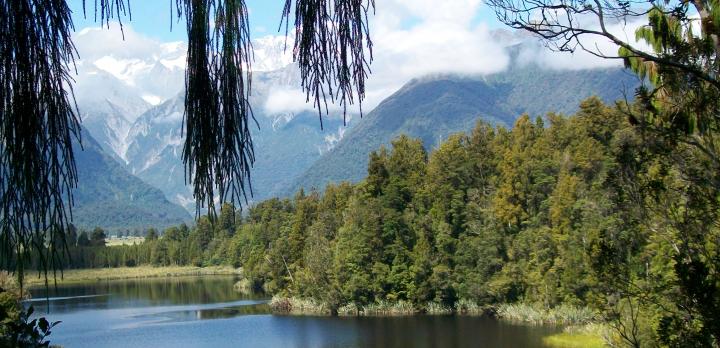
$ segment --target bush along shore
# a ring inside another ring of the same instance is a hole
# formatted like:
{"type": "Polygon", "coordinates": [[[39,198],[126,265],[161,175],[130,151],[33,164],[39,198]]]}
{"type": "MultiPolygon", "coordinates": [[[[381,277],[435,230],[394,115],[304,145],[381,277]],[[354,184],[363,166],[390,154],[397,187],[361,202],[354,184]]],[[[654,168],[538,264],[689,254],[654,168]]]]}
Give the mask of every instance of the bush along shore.
{"type": "Polygon", "coordinates": [[[293,297],[274,296],[270,302],[270,307],[275,314],[297,315],[329,315],[352,316],[393,316],[416,315],[453,315],[486,316],[521,324],[546,325],[581,326],[599,322],[596,314],[589,309],[567,305],[563,305],[549,309],[541,309],[531,305],[519,304],[479,305],[469,300],[458,300],[454,306],[447,306],[434,302],[430,302],[423,306],[418,306],[406,301],[387,301],[383,300],[363,305],[354,303],[350,303],[334,308],[328,304],[312,299],[293,297]]]}

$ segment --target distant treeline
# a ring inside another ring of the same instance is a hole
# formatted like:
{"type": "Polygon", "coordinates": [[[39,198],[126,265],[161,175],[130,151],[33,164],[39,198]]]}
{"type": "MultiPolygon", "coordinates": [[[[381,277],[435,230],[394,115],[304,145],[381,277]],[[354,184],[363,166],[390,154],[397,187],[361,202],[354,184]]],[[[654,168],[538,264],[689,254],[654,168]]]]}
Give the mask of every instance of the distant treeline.
{"type": "Polygon", "coordinates": [[[451,307],[460,300],[480,305],[519,302],[550,308],[563,304],[595,308],[626,340],[652,342],[667,333],[712,329],[701,311],[717,302],[714,262],[719,261],[720,239],[716,225],[717,197],[690,181],[703,176],[707,167],[694,147],[666,146],[667,138],[645,131],[626,113],[633,105],[605,106],[599,99],[591,98],[583,102],[574,117],[551,114],[534,120],[524,114],[511,130],[480,123],[468,134],[454,134],[429,154],[419,140],[400,135],[391,144],[370,154],[367,178],[358,184],[343,183],[327,186],[324,191],[299,192],[291,199],[271,199],[252,206],[244,217],[226,203],[214,223],[202,216],[192,229],[184,225],[168,228],[158,239],[154,230],[141,245],[111,247],[93,246],[101,237],[93,233],[86,244],[82,236],[71,242],[69,267],[112,267],[144,264],[163,265],[231,265],[242,268],[251,287],[275,294],[314,299],[336,309],[350,303],[361,305],[385,301],[406,301],[421,309],[431,303],[451,307]],[[688,255],[682,243],[691,243],[698,254],[688,255]]]}

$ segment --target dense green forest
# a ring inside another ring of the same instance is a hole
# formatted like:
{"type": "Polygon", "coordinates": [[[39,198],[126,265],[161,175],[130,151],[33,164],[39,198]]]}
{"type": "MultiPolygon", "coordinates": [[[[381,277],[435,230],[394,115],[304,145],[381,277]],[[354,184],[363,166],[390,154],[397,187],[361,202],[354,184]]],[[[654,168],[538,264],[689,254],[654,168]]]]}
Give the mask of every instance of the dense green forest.
{"type": "Polygon", "coordinates": [[[400,135],[389,147],[370,153],[367,178],[355,185],[344,183],[329,185],[323,191],[299,192],[291,199],[271,199],[254,205],[243,215],[226,203],[214,222],[204,215],[193,229],[183,225],[166,229],[159,239],[152,229],[144,243],[135,246],[103,247],[101,231],[68,234],[71,267],[110,267],[144,265],[207,265],[228,264],[242,268],[251,288],[273,294],[314,299],[335,311],[344,306],[403,301],[422,311],[433,304],[453,308],[461,301],[479,306],[518,302],[545,308],[567,305],[594,308],[629,343],[662,341],[668,344],[690,337],[711,344],[717,322],[711,321],[720,304],[716,291],[720,236],[716,227],[717,211],[712,209],[717,196],[690,181],[703,176],[708,164],[694,146],[667,145],[667,139],[638,125],[638,109],[623,103],[608,107],[595,97],[583,101],[578,112],[570,117],[554,114],[533,119],[523,114],[511,130],[480,123],[469,133],[453,134],[428,154],[421,141],[400,135]]]}

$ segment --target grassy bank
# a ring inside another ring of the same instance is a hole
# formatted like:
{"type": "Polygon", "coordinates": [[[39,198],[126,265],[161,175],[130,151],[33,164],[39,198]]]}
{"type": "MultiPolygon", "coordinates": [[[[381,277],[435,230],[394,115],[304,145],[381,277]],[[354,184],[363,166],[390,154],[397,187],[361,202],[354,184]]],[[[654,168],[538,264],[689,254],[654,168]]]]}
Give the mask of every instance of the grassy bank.
{"type": "Polygon", "coordinates": [[[453,309],[436,303],[429,303],[421,307],[415,306],[411,303],[403,301],[381,301],[365,305],[360,305],[352,303],[342,306],[333,313],[330,305],[309,299],[275,296],[270,303],[271,310],[277,314],[298,315],[329,315],[336,314],[342,316],[400,316],[421,314],[430,315],[495,315],[498,319],[520,324],[541,325],[561,325],[566,327],[562,333],[551,335],[543,339],[543,343],[549,347],[560,348],[571,348],[582,347],[595,348],[606,347],[607,328],[603,325],[596,324],[597,316],[590,309],[564,305],[549,309],[545,309],[523,304],[503,304],[495,306],[481,306],[471,301],[463,300],[458,301],[453,309]]]}
{"type": "MultiPolygon", "coordinates": [[[[454,307],[449,307],[433,302],[428,303],[423,306],[417,306],[405,301],[381,301],[363,305],[352,303],[347,304],[337,309],[337,315],[366,316],[386,316],[422,314],[431,315],[448,315],[452,314],[477,316],[486,315],[492,315],[502,320],[525,324],[540,325],[585,325],[596,321],[596,315],[590,309],[564,305],[549,309],[543,309],[523,304],[502,304],[494,306],[482,306],[468,300],[459,300],[454,307]]],[[[330,315],[332,311],[330,305],[311,299],[275,296],[270,303],[273,310],[278,313],[301,315],[330,315]]]]}
{"type": "MultiPolygon", "coordinates": [[[[141,278],[168,277],[186,276],[207,275],[227,275],[240,274],[240,270],[228,266],[205,267],[180,266],[154,267],[150,266],[140,266],[136,267],[107,268],[91,269],[76,269],[64,270],[62,278],[58,271],[57,278],[58,284],[78,282],[97,281],[126,279],[141,278]]],[[[26,286],[39,286],[44,285],[44,277],[33,272],[26,274],[25,282],[26,286]]],[[[51,273],[49,282],[53,282],[51,273]]]]}
{"type": "Polygon", "coordinates": [[[606,347],[605,341],[600,337],[594,335],[584,334],[580,334],[560,333],[543,338],[543,343],[549,347],[558,348],[601,348],[606,347]]]}
{"type": "Polygon", "coordinates": [[[332,315],[331,308],[327,305],[311,299],[302,299],[294,297],[287,297],[273,296],[270,302],[270,307],[272,311],[279,314],[302,315],[332,315]]]}
{"type": "Polygon", "coordinates": [[[574,325],[565,327],[562,333],[551,335],[543,338],[543,342],[546,346],[554,348],[600,348],[610,346],[606,343],[611,341],[611,336],[609,329],[606,325],[593,323],[582,325],[574,325]]]}

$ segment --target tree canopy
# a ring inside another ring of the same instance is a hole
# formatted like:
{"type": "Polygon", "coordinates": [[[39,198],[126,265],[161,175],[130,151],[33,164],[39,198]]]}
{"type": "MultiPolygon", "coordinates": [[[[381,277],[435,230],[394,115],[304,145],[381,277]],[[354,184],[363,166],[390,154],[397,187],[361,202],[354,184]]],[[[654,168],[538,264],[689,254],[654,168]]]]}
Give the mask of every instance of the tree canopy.
{"type": "MultiPolygon", "coordinates": [[[[667,266],[646,271],[669,283],[676,291],[669,301],[670,305],[658,321],[656,332],[661,343],[668,346],[717,346],[720,341],[720,306],[717,299],[720,292],[720,259],[710,240],[717,238],[720,189],[720,148],[716,140],[720,126],[720,81],[720,4],[716,1],[697,0],[685,1],[661,1],[489,0],[500,20],[509,26],[534,33],[556,50],[572,52],[578,48],[604,58],[621,58],[626,66],[648,82],[636,91],[638,107],[626,107],[623,112],[639,133],[640,139],[625,138],[627,152],[638,141],[642,141],[641,151],[631,151],[627,153],[634,165],[617,174],[617,179],[626,182],[640,171],[646,171],[646,178],[629,186],[622,192],[623,200],[637,205],[642,218],[635,223],[626,220],[623,233],[633,233],[633,225],[640,231],[651,231],[652,237],[648,242],[659,248],[653,257],[669,257],[667,266]],[[635,30],[635,41],[624,40],[609,29],[610,25],[626,25],[633,20],[646,22],[635,30]],[[603,52],[589,44],[588,37],[605,38],[618,46],[617,54],[603,52]]],[[[637,315],[643,306],[657,300],[657,295],[664,291],[650,288],[652,281],[636,279],[616,272],[616,278],[609,278],[607,300],[620,298],[626,305],[615,314],[628,310],[637,315]]],[[[624,332],[627,343],[640,347],[635,323],[624,332]]],[[[600,246],[598,253],[607,253],[609,245],[600,246]]],[[[556,216],[566,218],[569,211],[562,211],[556,216]]],[[[573,183],[568,180],[565,184],[573,188],[573,183]]],[[[637,243],[637,236],[628,241],[637,243]]],[[[627,203],[618,202],[618,208],[627,203]]]]}

